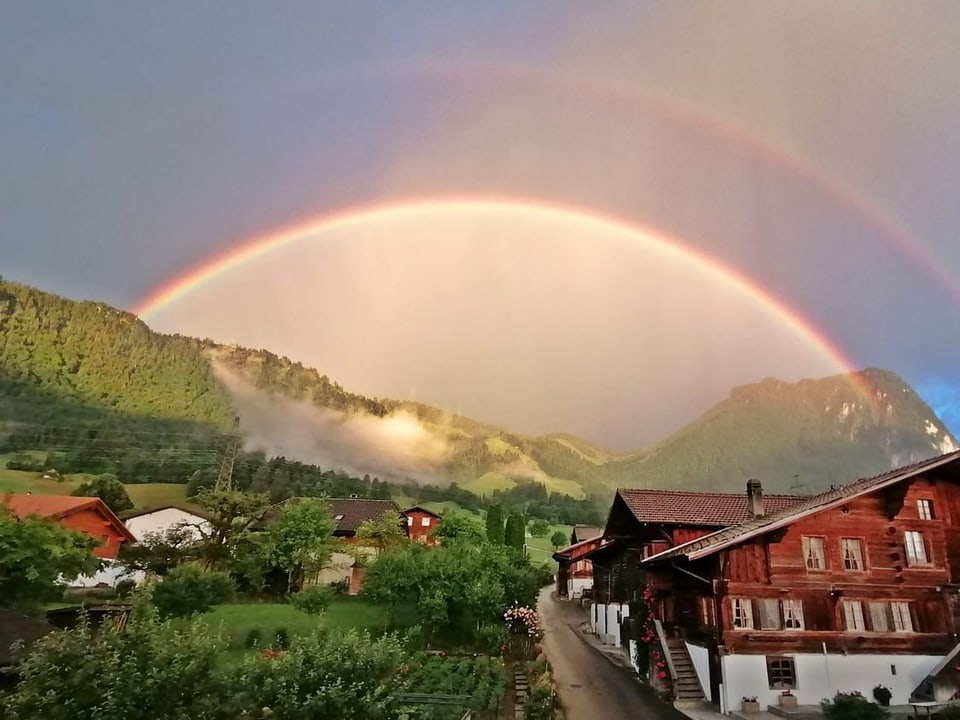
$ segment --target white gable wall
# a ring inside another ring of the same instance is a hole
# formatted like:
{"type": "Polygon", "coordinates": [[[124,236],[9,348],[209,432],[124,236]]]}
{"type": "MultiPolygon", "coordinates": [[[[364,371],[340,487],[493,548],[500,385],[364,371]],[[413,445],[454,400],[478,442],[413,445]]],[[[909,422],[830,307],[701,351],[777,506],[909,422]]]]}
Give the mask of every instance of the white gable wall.
{"type": "MultiPolygon", "coordinates": [[[[128,530],[140,541],[150,534],[156,534],[163,535],[170,529],[187,523],[193,526],[199,525],[205,531],[209,531],[210,527],[209,523],[202,517],[179,508],[170,507],[157,510],[132,517],[124,521],[128,530]]],[[[202,535],[196,527],[189,527],[188,530],[195,539],[199,539],[202,535]]]]}

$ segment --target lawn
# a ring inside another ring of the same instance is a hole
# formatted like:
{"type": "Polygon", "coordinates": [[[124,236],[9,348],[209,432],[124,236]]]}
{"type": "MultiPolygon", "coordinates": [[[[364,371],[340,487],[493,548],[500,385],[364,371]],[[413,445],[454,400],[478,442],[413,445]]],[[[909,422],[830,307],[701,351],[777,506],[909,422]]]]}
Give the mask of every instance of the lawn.
{"type": "Polygon", "coordinates": [[[169,483],[145,483],[141,484],[125,484],[127,492],[137,509],[151,509],[170,505],[187,506],[186,497],[186,485],[169,483]]]}
{"type": "Polygon", "coordinates": [[[284,629],[290,638],[308,633],[321,624],[328,627],[365,629],[375,632],[383,629],[385,625],[385,611],[380,607],[367,602],[350,598],[345,598],[333,602],[322,616],[305,614],[287,603],[244,603],[220,605],[200,617],[214,629],[222,628],[225,635],[229,637],[231,648],[243,648],[248,637],[256,629],[262,638],[260,646],[268,645],[279,629],[284,629]]]}
{"type": "Polygon", "coordinates": [[[508,490],[513,488],[517,485],[516,481],[496,472],[488,472],[478,477],[458,483],[460,487],[479,496],[492,495],[495,490],[508,490]]]}

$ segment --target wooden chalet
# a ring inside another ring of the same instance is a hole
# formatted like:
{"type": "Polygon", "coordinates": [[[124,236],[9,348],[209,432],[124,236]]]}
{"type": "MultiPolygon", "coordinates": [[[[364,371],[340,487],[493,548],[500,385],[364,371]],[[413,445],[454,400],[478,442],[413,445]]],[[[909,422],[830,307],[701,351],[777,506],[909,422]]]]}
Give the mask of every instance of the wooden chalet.
{"type": "MultiPolygon", "coordinates": [[[[944,681],[945,661],[956,654],[960,617],[960,454],[956,452],[790,502],[784,510],[764,500],[753,480],[751,515],[744,522],[696,537],[668,533],[641,535],[634,518],[613,509],[607,531],[640,553],[637,581],[648,584],[657,621],[657,641],[665,652],[675,689],[699,690],[725,710],[738,710],[742,698],[756,696],[762,704],[777,705],[786,689],[802,704],[814,705],[840,691],[858,691],[870,698],[874,687],[882,684],[893,692],[893,704],[901,704],[925,689],[929,698],[943,700],[957,692],[955,667],[944,681]]],[[[610,594],[634,591],[627,582],[610,594]]]]}
{"type": "MultiPolygon", "coordinates": [[[[604,531],[604,537],[609,541],[586,553],[585,558],[592,562],[594,604],[591,609],[591,629],[608,642],[629,651],[629,639],[640,634],[641,630],[626,620],[641,598],[646,583],[639,564],[643,559],[679,544],[743,522],[753,517],[762,500],[762,490],[757,482],[747,494],[700,492],[642,489],[621,489],[616,492],[604,531]]],[[[778,511],[804,500],[803,496],[785,495],[771,495],[766,498],[767,506],[778,511]]]]}
{"type": "Polygon", "coordinates": [[[569,599],[580,599],[591,593],[594,581],[592,566],[592,562],[589,558],[590,553],[600,548],[606,542],[601,534],[582,540],[562,549],[557,550],[552,556],[558,563],[556,584],[557,595],[562,598],[569,599]]]}
{"type": "Polygon", "coordinates": [[[432,533],[440,526],[441,519],[440,515],[420,506],[414,506],[401,511],[405,518],[406,534],[411,541],[434,546],[439,544],[439,538],[432,533]]]}

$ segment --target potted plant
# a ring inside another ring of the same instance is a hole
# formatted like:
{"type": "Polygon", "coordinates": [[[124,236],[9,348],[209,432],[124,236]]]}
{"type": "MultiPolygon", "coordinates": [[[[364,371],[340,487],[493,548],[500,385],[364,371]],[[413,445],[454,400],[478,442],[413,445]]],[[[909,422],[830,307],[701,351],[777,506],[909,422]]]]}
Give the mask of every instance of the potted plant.
{"type": "Polygon", "coordinates": [[[792,689],[788,687],[782,691],[778,698],[779,705],[783,707],[797,707],[798,703],[797,698],[792,692],[792,689]]]}
{"type": "Polygon", "coordinates": [[[881,684],[874,687],[872,692],[874,698],[878,704],[885,707],[889,707],[892,696],[892,690],[881,684]]]}
{"type": "Polygon", "coordinates": [[[760,713],[760,705],[756,696],[743,696],[741,708],[742,712],[747,713],[760,713]]]}

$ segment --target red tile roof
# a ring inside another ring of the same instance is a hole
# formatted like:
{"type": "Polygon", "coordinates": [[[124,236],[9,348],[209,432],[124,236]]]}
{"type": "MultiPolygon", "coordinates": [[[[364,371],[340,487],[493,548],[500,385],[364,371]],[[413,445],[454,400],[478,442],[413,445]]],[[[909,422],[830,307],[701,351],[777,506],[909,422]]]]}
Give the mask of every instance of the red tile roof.
{"type": "Polygon", "coordinates": [[[927,471],[960,462],[960,450],[889,471],[842,486],[834,488],[815,496],[805,498],[782,511],[751,519],[741,524],[719,530],[711,534],[668,549],[644,560],[644,564],[653,563],[683,555],[691,560],[707,556],[722,549],[791,524],[803,518],[843,504],[853,499],[914,477],[927,471]]]}
{"type": "MultiPolygon", "coordinates": [[[[616,491],[639,522],[722,527],[739,524],[752,519],[747,494],[638,489],[621,489],[616,491]]],[[[783,495],[763,495],[763,501],[766,514],[778,513],[806,499],[806,496],[783,495]]]]}
{"type": "Polygon", "coordinates": [[[61,517],[72,512],[97,504],[100,500],[95,497],[58,496],[26,494],[9,494],[2,496],[2,501],[16,517],[21,518],[33,515],[41,517],[61,517]]]}

